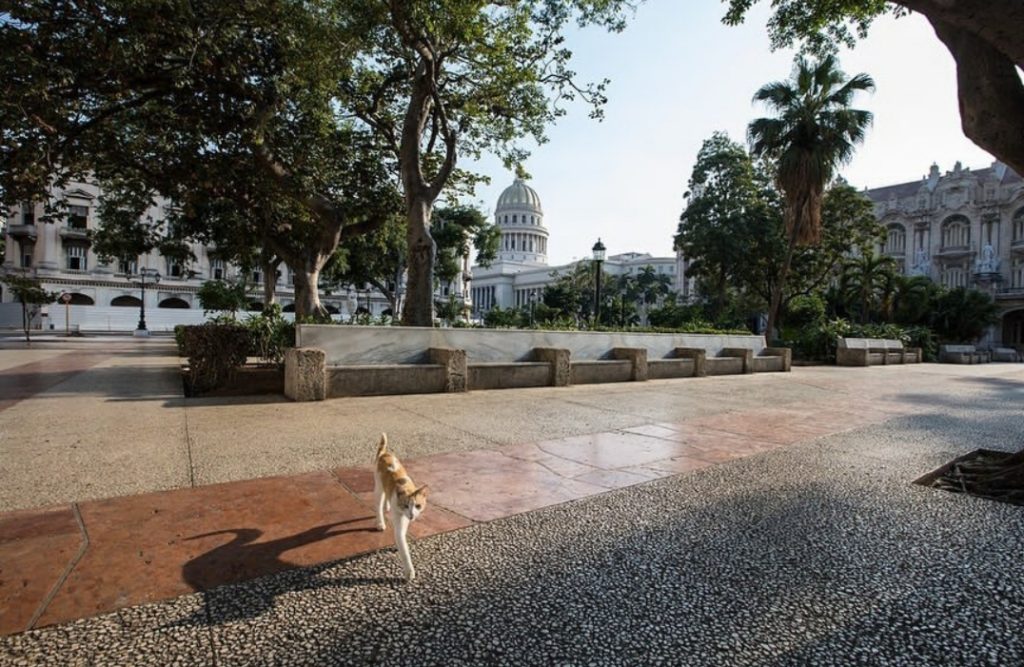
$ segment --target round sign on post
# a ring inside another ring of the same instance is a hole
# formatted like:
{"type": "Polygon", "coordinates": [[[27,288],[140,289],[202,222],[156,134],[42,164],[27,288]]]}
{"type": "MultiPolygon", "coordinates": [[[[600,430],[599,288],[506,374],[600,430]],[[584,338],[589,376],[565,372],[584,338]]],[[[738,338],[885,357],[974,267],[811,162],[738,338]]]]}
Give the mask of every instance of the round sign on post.
{"type": "Polygon", "coordinates": [[[61,294],[60,299],[65,305],[65,314],[66,336],[70,336],[70,308],[69,308],[72,297],[70,293],[65,292],[61,294]]]}

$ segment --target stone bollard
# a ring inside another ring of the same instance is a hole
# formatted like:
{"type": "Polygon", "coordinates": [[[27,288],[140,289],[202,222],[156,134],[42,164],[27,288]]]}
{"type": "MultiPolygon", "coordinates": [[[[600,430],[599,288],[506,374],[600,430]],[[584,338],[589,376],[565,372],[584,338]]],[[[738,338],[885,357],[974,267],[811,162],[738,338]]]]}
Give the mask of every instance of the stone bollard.
{"type": "Polygon", "coordinates": [[[327,385],[326,354],[324,350],[313,348],[288,348],[285,354],[284,390],[285,396],[295,401],[318,401],[325,400],[327,385]]]}
{"type": "Polygon", "coordinates": [[[571,383],[571,373],[570,350],[561,348],[535,347],[533,350],[533,356],[537,361],[549,363],[551,368],[549,382],[549,386],[569,386],[571,383]]]}
{"type": "Polygon", "coordinates": [[[444,392],[449,393],[467,392],[468,364],[465,350],[452,348],[429,348],[428,352],[430,363],[440,365],[445,368],[445,381],[444,392]]]}
{"type": "Polygon", "coordinates": [[[688,358],[694,360],[694,377],[706,377],[706,350],[702,348],[696,348],[678,347],[674,349],[674,356],[677,358],[688,358]]]}
{"type": "Polygon", "coordinates": [[[753,350],[746,348],[723,348],[720,352],[719,356],[724,357],[738,357],[742,359],[742,374],[748,374],[753,373],[753,350]]]}
{"type": "Polygon", "coordinates": [[[612,356],[616,359],[624,359],[632,361],[631,381],[646,381],[648,377],[647,348],[617,347],[612,349],[612,356]]]}

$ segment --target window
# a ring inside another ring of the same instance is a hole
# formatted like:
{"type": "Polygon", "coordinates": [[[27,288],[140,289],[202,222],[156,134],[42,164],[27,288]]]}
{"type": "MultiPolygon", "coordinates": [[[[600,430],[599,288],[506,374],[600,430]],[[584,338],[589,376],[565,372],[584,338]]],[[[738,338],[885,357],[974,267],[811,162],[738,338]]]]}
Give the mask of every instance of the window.
{"type": "Polygon", "coordinates": [[[518,222],[518,216],[515,214],[513,214],[512,219],[513,224],[519,223],[518,222]]]}
{"type": "Polygon", "coordinates": [[[31,268],[32,264],[32,253],[30,249],[26,249],[22,251],[21,264],[21,268],[31,268]]]}
{"type": "Polygon", "coordinates": [[[211,261],[211,278],[215,280],[224,280],[225,274],[225,269],[223,260],[215,259],[211,261]]]}
{"type": "Polygon", "coordinates": [[[73,206],[69,206],[68,225],[69,228],[83,230],[87,229],[88,208],[89,207],[72,205],[73,206]]]}
{"type": "Polygon", "coordinates": [[[1017,258],[1013,261],[1011,273],[1011,287],[1019,289],[1024,287],[1024,258],[1017,258]]]}
{"type": "Polygon", "coordinates": [[[73,245],[66,248],[67,262],[67,269],[71,271],[83,271],[87,270],[87,255],[85,247],[78,245],[73,245]]]}
{"type": "Polygon", "coordinates": [[[948,219],[943,225],[942,232],[942,243],[943,247],[965,247],[969,245],[970,241],[970,232],[969,221],[962,216],[956,216],[948,219]]]}
{"type": "Polygon", "coordinates": [[[1013,218],[1013,241],[1024,241],[1024,207],[1016,212],[1013,218]]]}
{"type": "Polygon", "coordinates": [[[135,275],[137,272],[137,260],[121,260],[119,263],[119,273],[127,275],[135,275]]]}
{"type": "Polygon", "coordinates": [[[886,254],[895,255],[902,255],[905,253],[906,239],[906,234],[904,228],[900,225],[890,225],[888,228],[886,242],[884,248],[886,254]]]}
{"type": "Polygon", "coordinates": [[[942,281],[943,286],[950,288],[967,287],[967,272],[963,266],[955,265],[953,266],[947,266],[943,272],[942,281]]]}
{"type": "Polygon", "coordinates": [[[167,272],[168,276],[176,278],[181,278],[184,272],[183,267],[180,263],[175,260],[168,260],[167,266],[168,268],[167,272]]]}
{"type": "Polygon", "coordinates": [[[262,284],[262,272],[258,270],[253,270],[251,279],[253,283],[258,284],[262,284]]]}
{"type": "Polygon", "coordinates": [[[35,219],[34,202],[23,202],[21,206],[22,211],[21,216],[23,225],[35,225],[35,219]]]}

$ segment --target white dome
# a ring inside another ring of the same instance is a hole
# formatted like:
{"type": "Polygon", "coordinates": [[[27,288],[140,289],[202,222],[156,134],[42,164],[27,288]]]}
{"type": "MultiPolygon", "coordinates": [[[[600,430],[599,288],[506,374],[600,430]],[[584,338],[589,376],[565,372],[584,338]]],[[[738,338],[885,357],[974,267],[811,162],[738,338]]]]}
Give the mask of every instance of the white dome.
{"type": "Polygon", "coordinates": [[[539,196],[534,189],[527,185],[523,179],[516,178],[511,186],[505,189],[499,197],[495,211],[497,213],[506,210],[517,210],[528,209],[540,214],[543,213],[539,196]]]}

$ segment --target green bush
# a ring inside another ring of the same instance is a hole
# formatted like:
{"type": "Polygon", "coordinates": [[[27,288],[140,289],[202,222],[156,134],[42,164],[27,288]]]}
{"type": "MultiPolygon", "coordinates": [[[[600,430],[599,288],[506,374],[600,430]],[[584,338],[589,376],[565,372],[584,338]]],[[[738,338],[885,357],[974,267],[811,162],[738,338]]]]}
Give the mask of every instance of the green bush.
{"type": "Polygon", "coordinates": [[[286,348],[295,346],[295,325],[282,317],[280,305],[274,304],[269,311],[248,316],[242,324],[248,332],[249,338],[247,350],[248,355],[257,357],[265,363],[279,365],[283,363],[286,348]]]}
{"type": "Polygon", "coordinates": [[[873,324],[857,324],[841,318],[821,322],[790,331],[784,344],[793,349],[794,359],[835,362],[838,339],[844,337],[886,339],[900,340],[906,347],[921,347],[924,360],[934,360],[937,352],[936,334],[929,327],[919,326],[906,327],[891,323],[873,324]]]}
{"type": "Polygon", "coordinates": [[[237,369],[245,364],[250,340],[250,334],[248,328],[235,324],[225,324],[208,323],[201,325],[183,327],[183,348],[189,362],[186,378],[186,388],[189,396],[195,396],[212,390],[224,385],[230,380],[237,369]]]}
{"type": "Polygon", "coordinates": [[[174,326],[174,336],[179,356],[186,356],[185,345],[185,331],[186,325],[179,324],[174,326]]]}

